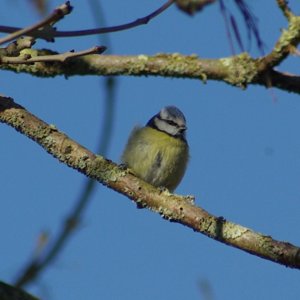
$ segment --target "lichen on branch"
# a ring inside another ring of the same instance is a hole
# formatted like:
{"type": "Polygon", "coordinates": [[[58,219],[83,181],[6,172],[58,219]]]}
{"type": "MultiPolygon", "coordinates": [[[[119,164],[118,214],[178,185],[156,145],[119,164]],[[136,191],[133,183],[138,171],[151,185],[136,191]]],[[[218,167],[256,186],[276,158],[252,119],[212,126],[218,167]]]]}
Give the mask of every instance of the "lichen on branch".
{"type": "Polygon", "coordinates": [[[0,96],[0,122],[7,124],[36,142],[50,154],[61,162],[91,178],[95,179],[109,188],[124,195],[133,201],[140,207],[147,208],[158,213],[163,217],[168,220],[182,224],[194,230],[223,243],[240,249],[252,254],[292,268],[300,269],[300,248],[288,243],[274,240],[269,236],[258,233],[250,229],[226,220],[222,217],[218,217],[214,216],[195,204],[192,198],[171,194],[167,191],[163,191],[156,188],[136,177],[129,170],[122,167],[103,157],[94,154],[84,147],[80,145],[58,130],[55,126],[46,124],[45,122],[36,117],[21,106],[15,103],[11,98],[0,96]]]}

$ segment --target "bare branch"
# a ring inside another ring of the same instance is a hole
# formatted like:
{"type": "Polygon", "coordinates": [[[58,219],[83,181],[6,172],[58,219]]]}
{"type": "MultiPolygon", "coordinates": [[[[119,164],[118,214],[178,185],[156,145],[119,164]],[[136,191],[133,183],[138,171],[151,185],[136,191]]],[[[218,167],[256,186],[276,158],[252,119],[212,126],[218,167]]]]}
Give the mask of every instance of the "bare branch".
{"type": "Polygon", "coordinates": [[[0,57],[0,62],[6,64],[30,64],[38,62],[60,62],[62,63],[66,61],[71,58],[79,57],[91,54],[99,54],[103,53],[106,49],[106,47],[102,46],[97,46],[89,49],[76,52],[72,50],[72,51],[67,52],[59,54],[33,56],[30,54],[35,53],[34,50],[29,49],[26,51],[22,51],[21,55],[17,57],[12,57],[6,56],[0,57]]]}
{"type": "MultiPolygon", "coordinates": [[[[72,10],[72,8],[69,1],[66,2],[66,3],[56,8],[48,17],[34,25],[21,29],[19,28],[14,32],[7,36],[1,39],[0,40],[0,45],[13,40],[21,36],[26,35],[34,34],[37,30],[46,30],[42,28],[48,25],[47,29],[49,32],[49,27],[50,27],[55,23],[60,20],[66,15],[70,13],[72,10]]],[[[53,41],[53,38],[49,38],[48,41],[53,41]]]]}
{"type": "Polygon", "coordinates": [[[261,58],[258,67],[260,71],[267,70],[272,68],[278,65],[286,58],[287,58],[290,53],[292,53],[294,48],[299,44],[300,40],[300,16],[291,16],[288,27],[287,29],[282,31],[282,33],[272,51],[267,55],[261,58]]]}
{"type": "MultiPolygon", "coordinates": [[[[120,31],[125,30],[136,27],[142,25],[148,24],[148,22],[160,14],[168,8],[173,4],[175,0],[169,0],[156,10],[150,14],[146,16],[125,24],[110,27],[90,29],[74,31],[61,31],[51,30],[51,28],[47,27],[46,30],[40,29],[42,30],[31,30],[28,32],[26,34],[34,37],[44,39],[48,41],[54,41],[55,37],[59,38],[70,37],[83,36],[101,34],[120,31]]],[[[0,26],[0,32],[4,32],[8,33],[18,31],[16,32],[21,32],[23,29],[16,27],[4,26],[0,26]]],[[[41,25],[37,27],[38,24],[32,26],[34,29],[42,27],[41,25]]],[[[45,23],[47,24],[46,20],[39,23],[45,23]]],[[[0,41],[1,44],[1,38],[0,41]]]]}
{"type": "Polygon", "coordinates": [[[7,124],[36,142],[50,154],[63,163],[75,169],[89,177],[95,179],[104,185],[126,196],[142,207],[144,207],[158,213],[163,217],[168,220],[182,224],[194,230],[223,243],[240,249],[254,255],[292,268],[300,269],[300,248],[288,243],[274,240],[269,236],[263,235],[243,226],[227,221],[222,217],[216,217],[210,214],[200,207],[194,205],[190,197],[185,197],[171,194],[157,189],[131,174],[129,170],[125,170],[117,165],[101,156],[97,156],[62,133],[54,127],[47,124],[30,113],[23,107],[13,102],[11,98],[2,96],[0,99],[0,121],[7,124]]]}
{"type": "MultiPolygon", "coordinates": [[[[293,16],[290,20],[288,28],[283,31],[274,48],[269,54],[256,59],[252,58],[246,53],[235,56],[219,59],[200,59],[195,55],[185,56],[177,53],[173,54],[161,54],[153,56],[143,55],[134,56],[92,55],[82,57],[72,58],[72,65],[67,62],[63,63],[56,63],[49,68],[49,64],[45,64],[38,58],[42,55],[53,55],[58,53],[45,50],[30,50],[31,57],[25,60],[28,62],[41,61],[37,64],[31,65],[16,65],[12,63],[0,64],[0,68],[20,72],[26,72],[38,76],[44,77],[62,75],[68,76],[81,75],[103,75],[107,76],[120,75],[138,76],[147,75],[170,77],[178,77],[202,80],[204,82],[209,79],[223,81],[234,86],[245,88],[250,84],[257,84],[269,87],[275,87],[292,92],[299,93],[299,87],[293,84],[289,84],[285,79],[282,83],[278,81],[279,73],[274,71],[273,68],[282,62],[300,42],[300,16],[293,16]]],[[[287,75],[280,76],[287,79],[287,75]]]]}
{"type": "Polygon", "coordinates": [[[176,4],[179,9],[190,15],[194,15],[197,11],[201,11],[204,7],[214,3],[217,0],[176,0],[176,4]]]}
{"type": "MultiPolygon", "coordinates": [[[[44,249],[39,256],[34,256],[34,258],[27,263],[24,269],[17,278],[15,282],[15,286],[22,287],[37,278],[40,273],[45,270],[46,267],[54,261],[65,245],[80,223],[82,215],[90,201],[92,192],[94,189],[97,183],[94,179],[89,178],[88,177],[82,192],[77,200],[74,208],[67,216],[57,237],[44,249]]],[[[105,104],[106,104],[102,129],[103,134],[99,142],[98,153],[106,153],[108,145],[110,141],[114,118],[113,118],[115,102],[115,79],[110,77],[106,79],[107,92],[105,104]]]]}
{"type": "MultiPolygon", "coordinates": [[[[245,53],[235,56],[219,59],[199,59],[196,55],[186,56],[178,54],[163,54],[152,56],[143,55],[135,56],[95,56],[91,55],[82,57],[77,57],[76,53],[61,54],[48,50],[36,50],[28,49],[20,52],[26,55],[30,54],[30,56],[21,57],[2,57],[0,68],[20,72],[27,72],[33,75],[44,77],[62,75],[66,76],[81,75],[128,75],[133,76],[150,75],[168,77],[178,77],[194,79],[199,79],[205,82],[207,79],[223,81],[234,86],[245,88],[250,84],[257,84],[269,87],[275,87],[292,92],[299,93],[299,87],[294,84],[297,80],[296,78],[291,85],[284,79],[282,83],[278,81],[279,73],[274,71],[273,67],[281,63],[296,47],[300,41],[300,16],[292,16],[287,29],[283,31],[274,48],[270,53],[257,59],[252,58],[245,53]],[[71,55],[73,57],[71,65],[64,60],[71,55]],[[57,61],[50,69],[48,64],[42,62],[57,61]],[[31,65],[34,62],[40,62],[37,64],[31,65]]],[[[151,18],[160,12],[157,11],[151,14],[151,18]]],[[[288,78],[285,74],[281,74],[281,78],[288,78]]],[[[171,0],[164,6],[171,5],[171,0]]]]}
{"type": "Polygon", "coordinates": [[[26,49],[31,48],[35,43],[35,39],[31,37],[20,37],[20,38],[16,40],[11,43],[5,48],[0,48],[0,56],[18,56],[20,55],[20,51],[26,49]]]}
{"type": "Polygon", "coordinates": [[[276,0],[279,7],[282,11],[285,17],[289,20],[290,20],[293,15],[293,14],[290,9],[288,5],[288,1],[284,0],[276,0]]]}
{"type": "Polygon", "coordinates": [[[259,30],[258,27],[258,20],[251,10],[249,6],[247,4],[245,0],[235,0],[235,2],[238,8],[241,13],[245,23],[247,29],[248,35],[248,39],[251,40],[252,33],[254,35],[256,42],[258,48],[263,55],[264,53],[264,44],[260,36],[259,30]]]}
{"type": "MultiPolygon", "coordinates": [[[[139,76],[148,75],[176,78],[186,78],[200,80],[205,83],[208,80],[213,80],[222,81],[236,87],[245,88],[250,84],[266,86],[267,88],[274,87],[291,92],[300,93],[300,87],[294,84],[289,84],[286,79],[281,83],[277,77],[282,73],[271,70],[258,70],[259,59],[253,59],[246,54],[220,59],[201,59],[194,55],[188,56],[182,55],[178,54],[170,54],[150,56],[143,55],[135,56],[100,55],[91,55],[72,59],[72,63],[67,61],[64,63],[57,62],[49,67],[49,63],[45,64],[42,62],[33,65],[27,64],[15,65],[17,64],[0,64],[0,68],[20,72],[24,72],[41,77],[51,77],[60,75],[69,76],[85,75],[108,76],[118,75],[139,76]]],[[[55,52],[37,51],[38,55],[55,54],[55,52]]],[[[281,74],[282,78],[288,79],[287,75],[281,74]]]]}
{"type": "Polygon", "coordinates": [[[3,300],[37,300],[39,299],[27,293],[19,288],[12,286],[0,281],[0,299],[3,300]]]}
{"type": "Polygon", "coordinates": [[[267,87],[276,87],[283,90],[300,94],[300,76],[297,75],[284,72],[280,72],[275,70],[273,70],[270,72],[265,74],[265,76],[261,76],[261,77],[257,79],[257,83],[263,85],[267,87]]]}
{"type": "MultiPolygon", "coordinates": [[[[33,259],[26,263],[25,268],[22,268],[21,272],[18,272],[15,282],[16,286],[22,287],[27,284],[36,280],[41,273],[56,259],[72,236],[76,231],[82,220],[85,211],[90,203],[94,191],[98,182],[90,178],[85,178],[85,182],[79,194],[78,199],[74,199],[75,201],[74,207],[71,208],[63,222],[56,236],[52,237],[51,240],[39,253],[39,255],[33,255],[33,259]]],[[[103,114],[102,112],[103,117],[101,121],[101,133],[97,148],[97,153],[106,154],[111,141],[115,115],[116,93],[116,78],[112,77],[107,77],[104,81],[104,88],[105,92],[103,114]]],[[[97,0],[93,0],[92,11],[94,15],[95,22],[104,24],[104,18],[100,4],[97,0]]],[[[99,42],[106,40],[105,41],[104,45],[110,45],[109,35],[99,36],[99,42]]]]}

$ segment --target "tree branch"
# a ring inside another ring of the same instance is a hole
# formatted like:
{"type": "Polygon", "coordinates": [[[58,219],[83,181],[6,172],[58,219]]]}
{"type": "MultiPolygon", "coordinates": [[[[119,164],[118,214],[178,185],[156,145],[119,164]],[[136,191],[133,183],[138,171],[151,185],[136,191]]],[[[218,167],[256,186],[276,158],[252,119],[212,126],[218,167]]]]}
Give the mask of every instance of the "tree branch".
{"type": "Polygon", "coordinates": [[[292,92],[300,94],[300,76],[297,75],[284,72],[280,72],[275,70],[270,71],[272,72],[266,74],[265,77],[258,78],[257,83],[260,84],[264,85],[267,87],[276,87],[280,89],[288,91],[288,92],[292,92]]]}
{"type": "MultiPolygon", "coordinates": [[[[147,75],[182,78],[199,79],[205,82],[208,80],[214,80],[223,81],[234,86],[245,88],[250,84],[256,84],[268,87],[274,87],[291,92],[299,93],[299,86],[295,84],[298,80],[296,75],[292,77],[274,70],[273,68],[282,62],[300,42],[300,16],[292,16],[290,18],[289,27],[283,31],[274,48],[270,53],[257,59],[250,57],[247,53],[220,59],[200,59],[195,55],[185,56],[177,53],[173,54],[161,54],[152,56],[146,55],[131,56],[103,55],[90,55],[82,57],[74,57],[72,61],[62,62],[56,62],[49,66],[49,61],[53,59],[57,61],[56,57],[60,58],[65,55],[49,50],[42,50],[26,49],[20,52],[21,57],[23,53],[31,55],[29,58],[7,57],[0,55],[1,69],[12,70],[12,71],[29,73],[36,76],[47,77],[53,77],[59,75],[69,76],[80,75],[103,75],[107,76],[120,75],[138,76],[147,75]],[[293,81],[291,83],[287,82],[290,77],[293,81]],[[282,83],[278,79],[279,77],[283,79],[282,83]],[[41,57],[46,55],[46,59],[41,57]],[[48,62],[43,63],[43,59],[48,62]],[[30,64],[37,61],[38,63],[30,64]]],[[[155,12],[151,15],[155,15],[159,12],[155,12]]]]}
{"type": "MultiPolygon", "coordinates": [[[[15,57],[7,56],[0,56],[0,63],[9,64],[31,64],[37,62],[60,62],[62,63],[66,61],[71,58],[79,57],[92,54],[99,54],[103,53],[107,48],[103,46],[96,46],[89,49],[84,50],[76,52],[72,50],[68,52],[55,54],[35,55],[38,53],[34,50],[30,49],[25,49],[21,51],[19,56],[15,57]]],[[[42,52],[47,53],[47,50],[42,52]]]]}
{"type": "Polygon", "coordinates": [[[27,293],[19,288],[12,286],[0,281],[0,299],[3,300],[37,300],[39,299],[27,293]]]}
{"type": "Polygon", "coordinates": [[[274,67],[280,64],[283,60],[287,58],[290,53],[292,53],[294,48],[299,44],[300,40],[300,16],[291,16],[289,22],[288,28],[282,31],[282,33],[275,45],[272,51],[267,55],[259,59],[258,70],[260,72],[265,71],[274,67]]]}
{"type": "MultiPolygon", "coordinates": [[[[52,241],[52,243],[47,245],[43,250],[39,256],[34,256],[26,265],[15,281],[15,286],[22,287],[37,278],[39,274],[49,266],[59,254],[78,226],[80,224],[84,210],[85,210],[90,202],[92,193],[97,183],[94,179],[86,178],[87,180],[81,193],[76,202],[74,207],[65,219],[61,228],[57,236],[52,241]]],[[[105,103],[106,107],[102,124],[102,134],[99,143],[97,153],[106,153],[111,137],[114,117],[115,95],[115,82],[114,78],[107,78],[106,83],[106,95],[105,103]]]]}
{"type": "MultiPolygon", "coordinates": [[[[52,15],[37,24],[24,29],[16,27],[6,26],[0,26],[0,32],[13,33],[10,38],[6,37],[4,43],[22,35],[26,34],[35,38],[40,38],[49,41],[53,42],[55,37],[59,38],[72,37],[83,36],[101,34],[120,31],[130,29],[142,25],[148,24],[148,22],[160,14],[168,8],[173,4],[175,0],[169,0],[156,10],[148,15],[140,18],[134,21],[120,25],[102,28],[88,29],[84,30],[68,31],[57,31],[48,27],[41,29],[42,26],[49,23],[49,18],[51,22],[52,15]],[[39,28],[41,30],[35,30],[39,28]]],[[[63,5],[68,5],[70,8],[70,13],[72,8],[70,5],[70,1],[68,1],[63,5]]],[[[3,43],[0,38],[0,44],[3,43]]],[[[56,10],[52,13],[55,14],[56,10]]]]}
{"type": "MultiPolygon", "coordinates": [[[[236,87],[245,88],[251,84],[264,86],[268,88],[274,87],[291,92],[300,93],[300,88],[294,81],[289,84],[288,80],[291,76],[273,70],[269,71],[262,70],[258,70],[259,59],[253,59],[245,53],[236,56],[219,59],[200,59],[195,55],[188,56],[177,54],[162,54],[151,56],[144,55],[134,56],[102,55],[91,55],[72,58],[72,61],[67,61],[63,63],[57,62],[52,64],[40,62],[33,64],[0,64],[0,68],[17,72],[22,72],[31,74],[40,77],[52,77],[60,75],[68,76],[86,75],[109,76],[123,75],[134,76],[159,76],[175,78],[186,78],[200,80],[206,83],[207,80],[213,80],[222,81],[236,87]],[[279,76],[283,79],[282,83],[278,80],[279,76]]],[[[31,58],[27,63],[39,59],[38,57],[55,55],[58,53],[47,50],[34,50],[26,49],[26,53],[30,53],[31,58]]]]}
{"type": "Polygon", "coordinates": [[[47,124],[30,113],[21,106],[13,102],[11,98],[2,96],[0,99],[0,121],[7,124],[36,142],[50,154],[57,159],[70,167],[75,169],[89,177],[95,179],[104,185],[128,197],[140,206],[147,208],[158,213],[163,217],[168,220],[182,224],[194,230],[223,243],[240,249],[249,253],[274,262],[293,268],[300,269],[300,248],[288,243],[274,240],[269,236],[263,235],[243,226],[227,221],[222,217],[216,217],[210,214],[203,209],[194,205],[190,197],[185,197],[171,194],[157,189],[131,174],[129,170],[125,170],[119,166],[101,156],[97,156],[62,133],[58,131],[55,127],[47,124]]]}
{"type": "Polygon", "coordinates": [[[289,20],[290,20],[293,15],[293,14],[290,9],[288,5],[288,1],[284,0],[276,0],[279,7],[282,11],[285,17],[289,20]]]}
{"type": "Polygon", "coordinates": [[[201,11],[204,7],[214,3],[217,0],[175,0],[176,4],[179,9],[190,15],[194,15],[197,11],[201,11]]]}
{"type": "MultiPolygon", "coordinates": [[[[49,30],[52,25],[62,19],[65,15],[69,14],[72,10],[72,8],[69,1],[66,2],[66,3],[56,8],[48,17],[34,25],[22,29],[20,28],[15,28],[14,32],[9,35],[5,37],[0,39],[0,45],[13,40],[21,36],[25,35],[30,36],[30,35],[34,36],[38,29],[39,30],[50,32],[49,30]]],[[[46,41],[53,41],[53,37],[47,37],[46,41]]]]}
{"type": "Polygon", "coordinates": [[[18,39],[7,45],[8,46],[4,48],[0,48],[0,60],[2,56],[3,57],[7,56],[10,57],[16,57],[20,55],[20,51],[24,50],[25,49],[29,49],[33,46],[35,42],[34,38],[30,37],[22,37],[18,39]]]}

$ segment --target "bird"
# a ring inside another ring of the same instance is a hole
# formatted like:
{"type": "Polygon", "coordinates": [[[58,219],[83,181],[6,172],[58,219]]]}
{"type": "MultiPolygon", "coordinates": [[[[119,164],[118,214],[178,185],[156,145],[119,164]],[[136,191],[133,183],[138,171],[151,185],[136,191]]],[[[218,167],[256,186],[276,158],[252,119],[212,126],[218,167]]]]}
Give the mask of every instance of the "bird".
{"type": "Polygon", "coordinates": [[[121,158],[123,164],[134,172],[136,176],[156,187],[168,189],[172,193],[181,181],[185,173],[189,159],[189,146],[186,137],[186,131],[187,129],[185,115],[175,106],[167,106],[162,108],[159,112],[150,119],[144,127],[138,126],[134,127],[130,135],[124,151],[121,158]]]}

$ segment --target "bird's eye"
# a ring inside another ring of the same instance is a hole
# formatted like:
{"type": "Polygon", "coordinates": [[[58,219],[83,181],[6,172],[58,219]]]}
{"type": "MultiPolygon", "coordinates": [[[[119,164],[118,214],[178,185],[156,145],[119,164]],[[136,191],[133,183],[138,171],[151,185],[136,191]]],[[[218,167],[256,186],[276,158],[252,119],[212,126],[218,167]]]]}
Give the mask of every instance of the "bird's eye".
{"type": "Polygon", "coordinates": [[[167,123],[172,126],[177,126],[177,125],[174,121],[170,120],[166,120],[167,123]]]}

